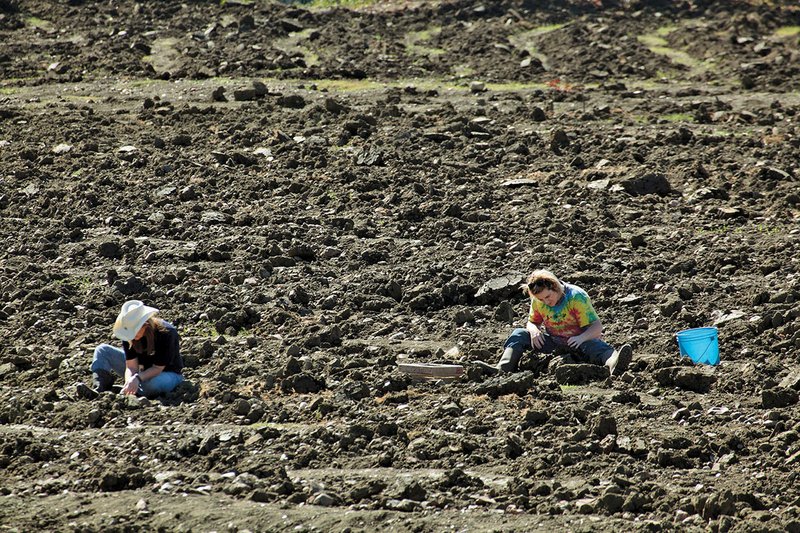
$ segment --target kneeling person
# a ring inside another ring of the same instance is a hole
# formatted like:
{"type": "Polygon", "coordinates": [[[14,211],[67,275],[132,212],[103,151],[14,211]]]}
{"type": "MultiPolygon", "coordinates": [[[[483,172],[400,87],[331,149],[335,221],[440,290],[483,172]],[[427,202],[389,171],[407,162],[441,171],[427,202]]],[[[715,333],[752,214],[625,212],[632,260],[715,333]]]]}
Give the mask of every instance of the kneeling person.
{"type": "Polygon", "coordinates": [[[111,390],[115,380],[115,375],[125,378],[121,392],[125,394],[152,397],[173,391],[184,379],[181,373],[184,365],[179,349],[179,337],[176,328],[166,321],[156,316],[157,309],[144,305],[142,301],[132,300],[124,303],[113,327],[113,335],[122,341],[122,349],[103,343],[95,349],[91,369],[94,375],[94,388],[99,392],[111,390]]]}

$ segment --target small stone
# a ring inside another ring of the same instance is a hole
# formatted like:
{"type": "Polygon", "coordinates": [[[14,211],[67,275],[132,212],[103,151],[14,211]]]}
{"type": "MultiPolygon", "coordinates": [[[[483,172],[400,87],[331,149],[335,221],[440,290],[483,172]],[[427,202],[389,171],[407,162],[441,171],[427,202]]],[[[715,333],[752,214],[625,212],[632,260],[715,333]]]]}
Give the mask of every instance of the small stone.
{"type": "Polygon", "coordinates": [[[687,419],[691,414],[689,409],[684,407],[676,410],[671,416],[672,419],[677,421],[687,419]]]}
{"type": "Polygon", "coordinates": [[[324,100],[324,106],[327,111],[334,114],[338,114],[344,112],[347,108],[342,104],[333,98],[329,97],[324,100]]]}
{"type": "Polygon", "coordinates": [[[461,326],[467,323],[471,323],[475,321],[475,317],[470,309],[459,309],[455,314],[454,319],[457,325],[461,326]]]}
{"type": "Polygon", "coordinates": [[[328,507],[332,506],[336,504],[336,499],[332,496],[328,494],[323,492],[316,495],[312,501],[312,504],[321,506],[328,507]]]}
{"type": "Polygon", "coordinates": [[[233,405],[233,410],[236,415],[245,416],[250,412],[251,408],[250,404],[246,399],[240,398],[235,401],[233,405]]]}
{"type": "Polygon", "coordinates": [[[71,145],[63,143],[56,145],[52,150],[52,152],[59,155],[67,153],[71,151],[73,147],[72,145],[71,145]]]}
{"type": "Polygon", "coordinates": [[[599,499],[598,504],[599,507],[611,514],[619,512],[622,508],[625,502],[625,498],[619,494],[611,492],[608,492],[599,499]]]}
{"type": "Polygon", "coordinates": [[[547,116],[544,110],[537,106],[534,106],[531,110],[531,117],[534,121],[538,122],[542,122],[547,120],[547,116]]]}
{"type": "Polygon", "coordinates": [[[476,81],[474,81],[470,83],[469,88],[470,92],[475,93],[481,93],[487,91],[486,86],[484,82],[476,81]]]}
{"type": "Polygon", "coordinates": [[[268,90],[267,85],[260,81],[256,80],[252,83],[254,91],[257,97],[263,97],[268,94],[268,90]]]}
{"type": "Polygon", "coordinates": [[[576,511],[580,514],[593,514],[598,502],[596,498],[584,498],[576,501],[575,503],[576,511]]]}
{"type": "Polygon", "coordinates": [[[222,86],[218,86],[212,93],[212,100],[219,102],[226,102],[227,99],[224,94],[227,90],[222,86]]]}

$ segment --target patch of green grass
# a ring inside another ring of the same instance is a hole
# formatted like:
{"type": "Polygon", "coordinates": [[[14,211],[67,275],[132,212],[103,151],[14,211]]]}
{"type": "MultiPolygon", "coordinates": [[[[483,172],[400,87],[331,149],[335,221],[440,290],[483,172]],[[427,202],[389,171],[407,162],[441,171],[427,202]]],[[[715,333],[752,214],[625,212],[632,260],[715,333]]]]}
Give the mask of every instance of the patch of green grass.
{"type": "Polygon", "coordinates": [[[800,35],[800,26],[785,26],[777,29],[774,34],[777,37],[791,37],[795,36],[800,35]]]}
{"type": "Polygon", "coordinates": [[[545,83],[534,83],[512,82],[505,83],[487,83],[486,88],[493,91],[503,92],[510,91],[541,90],[546,90],[549,86],[545,83]]]}
{"type": "Polygon", "coordinates": [[[30,27],[44,30],[49,31],[53,29],[53,24],[49,21],[35,17],[29,17],[25,19],[25,24],[30,27]]]}
{"type": "Polygon", "coordinates": [[[475,69],[469,65],[463,64],[458,64],[453,69],[453,75],[460,78],[470,77],[475,74],[475,69]]]}
{"type": "Polygon", "coordinates": [[[69,287],[71,289],[77,292],[84,294],[88,293],[92,287],[93,283],[93,279],[87,275],[81,275],[83,276],[67,277],[61,279],[55,280],[54,283],[57,286],[69,287]]]}
{"type": "Polygon", "coordinates": [[[668,44],[667,40],[660,36],[656,34],[646,34],[637,36],[637,40],[649,48],[660,47],[666,47],[668,44]]]}
{"type": "Polygon", "coordinates": [[[668,57],[672,62],[689,67],[696,68],[702,67],[704,63],[685,52],[667,47],[651,47],[650,50],[654,53],[668,57]]]}
{"type": "Polygon", "coordinates": [[[297,32],[290,33],[288,37],[278,40],[274,44],[275,48],[290,54],[301,53],[307,66],[313,66],[319,64],[320,60],[320,56],[310,49],[302,45],[303,42],[307,41],[313,32],[318,31],[314,28],[310,28],[297,32]]]}
{"type": "Polygon", "coordinates": [[[0,87],[0,94],[7,95],[15,94],[15,93],[19,92],[19,88],[7,87],[0,87]]]}
{"type": "Polygon", "coordinates": [[[656,32],[637,36],[637,40],[644,45],[655,54],[662,55],[670,59],[673,63],[685,66],[696,71],[701,72],[709,69],[713,66],[711,61],[704,61],[696,58],[684,51],[672,48],[668,46],[668,42],[664,37],[676,29],[674,26],[667,26],[657,29],[656,32]]]}
{"type": "Polygon", "coordinates": [[[537,51],[535,42],[538,37],[560,29],[570,24],[568,23],[562,23],[560,24],[553,24],[540,26],[509,36],[508,40],[510,44],[519,49],[527,51],[533,57],[539,60],[547,68],[548,66],[547,57],[537,51]]]}
{"type": "Polygon", "coordinates": [[[338,7],[343,8],[354,9],[368,7],[376,4],[378,0],[281,0],[282,3],[287,4],[298,4],[309,10],[322,10],[336,8],[338,7]]]}
{"type": "Polygon", "coordinates": [[[213,323],[209,320],[205,320],[193,325],[190,325],[185,328],[185,335],[188,336],[210,338],[214,338],[220,336],[213,323]]]}
{"type": "Polygon", "coordinates": [[[446,50],[439,48],[425,46],[420,43],[426,43],[430,41],[441,33],[441,27],[437,26],[433,26],[423,30],[406,34],[404,41],[408,52],[415,55],[432,57],[445,54],[446,50]]]}
{"type": "Polygon", "coordinates": [[[327,89],[331,91],[344,92],[349,92],[371,90],[382,89],[386,87],[386,84],[381,83],[371,80],[342,79],[338,80],[330,79],[320,79],[316,80],[308,80],[308,84],[314,84],[320,89],[327,89]]]}
{"type": "Polygon", "coordinates": [[[565,392],[578,389],[580,387],[576,385],[559,385],[560,388],[562,392],[565,392]]]}
{"type": "Polygon", "coordinates": [[[670,122],[693,122],[694,119],[692,115],[687,113],[671,113],[673,114],[668,114],[661,117],[661,118],[670,122]]]}
{"type": "Polygon", "coordinates": [[[509,41],[516,46],[523,48],[527,45],[530,45],[532,40],[537,37],[560,29],[568,25],[570,23],[560,23],[558,24],[542,25],[516,34],[509,37],[509,41]]]}
{"type": "Polygon", "coordinates": [[[671,33],[677,29],[677,27],[675,26],[665,26],[658,28],[655,33],[656,35],[664,37],[668,36],[671,33]]]}

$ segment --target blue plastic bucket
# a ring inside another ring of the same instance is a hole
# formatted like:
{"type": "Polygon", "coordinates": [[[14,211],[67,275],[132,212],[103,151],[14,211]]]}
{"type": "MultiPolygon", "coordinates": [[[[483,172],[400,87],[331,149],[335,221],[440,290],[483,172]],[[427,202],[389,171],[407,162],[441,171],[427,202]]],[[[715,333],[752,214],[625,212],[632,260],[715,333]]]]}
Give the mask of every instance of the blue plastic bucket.
{"type": "Polygon", "coordinates": [[[705,327],[703,328],[688,329],[676,333],[676,336],[681,356],[687,356],[696,364],[718,365],[720,361],[719,353],[718,334],[717,328],[713,327],[705,327]]]}

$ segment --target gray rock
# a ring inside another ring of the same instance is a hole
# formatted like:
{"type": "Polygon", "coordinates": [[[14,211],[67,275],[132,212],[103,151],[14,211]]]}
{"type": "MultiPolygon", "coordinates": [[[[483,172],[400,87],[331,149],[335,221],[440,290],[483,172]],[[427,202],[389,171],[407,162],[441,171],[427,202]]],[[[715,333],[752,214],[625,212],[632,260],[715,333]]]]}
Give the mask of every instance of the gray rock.
{"type": "Polygon", "coordinates": [[[762,407],[767,409],[772,408],[780,408],[789,406],[798,403],[798,392],[792,388],[774,387],[775,388],[767,389],[762,391],[762,407]]]}
{"type": "Polygon", "coordinates": [[[233,412],[237,415],[244,416],[248,415],[251,409],[250,403],[246,399],[240,398],[235,401],[232,407],[233,412]]]}
{"type": "Polygon", "coordinates": [[[98,397],[98,393],[89,387],[85,384],[81,382],[75,385],[75,393],[77,397],[88,400],[93,400],[98,397]]]}
{"type": "Polygon", "coordinates": [[[530,409],[525,413],[524,418],[525,424],[529,426],[535,426],[540,425],[545,423],[549,420],[550,416],[548,412],[544,410],[530,409]]]}
{"type": "Polygon", "coordinates": [[[643,173],[645,174],[631,176],[622,181],[621,186],[627,193],[633,196],[638,196],[650,194],[656,194],[660,196],[664,196],[672,192],[671,186],[667,178],[664,174],[654,173],[643,173]]]}
{"type": "Polygon", "coordinates": [[[396,499],[388,499],[385,504],[386,509],[399,511],[404,512],[411,512],[416,510],[419,504],[413,500],[405,499],[400,500],[396,499]]]}
{"type": "Polygon", "coordinates": [[[257,97],[263,97],[268,94],[268,90],[267,85],[262,82],[255,79],[252,83],[253,89],[257,97]]]}
{"type": "Polygon", "coordinates": [[[519,295],[519,287],[525,280],[525,275],[518,273],[511,273],[506,275],[488,280],[476,292],[475,297],[480,304],[484,304],[495,303],[508,298],[519,295]]]}
{"type": "Polygon", "coordinates": [[[251,88],[241,89],[234,90],[233,95],[235,101],[251,101],[256,99],[256,90],[251,88]]]}
{"type": "Polygon", "coordinates": [[[784,388],[788,388],[796,390],[800,390],[800,370],[795,370],[790,372],[787,376],[783,378],[779,384],[779,387],[784,388]]]}
{"type": "Polygon", "coordinates": [[[346,111],[347,107],[333,98],[329,97],[324,100],[324,106],[327,111],[334,114],[339,114],[346,111]]]}
{"type": "Polygon", "coordinates": [[[384,159],[382,150],[376,146],[365,146],[356,153],[356,164],[362,166],[382,166],[384,163],[384,159]]]}
{"type": "Polygon", "coordinates": [[[485,394],[492,398],[496,398],[508,394],[516,394],[519,396],[525,396],[531,389],[535,387],[536,377],[533,372],[527,371],[514,373],[502,373],[497,375],[478,385],[476,388],[476,394],[485,394]]]}
{"type": "Polygon", "coordinates": [[[584,384],[596,381],[603,381],[609,377],[609,371],[607,367],[599,365],[589,364],[561,364],[555,368],[555,378],[558,383],[562,385],[573,385],[584,384]]]}
{"type": "Polygon", "coordinates": [[[598,502],[598,507],[603,510],[611,514],[621,511],[625,502],[625,498],[621,495],[614,492],[607,492],[602,496],[601,496],[598,502]]]}
{"type": "Polygon", "coordinates": [[[98,254],[102,257],[113,259],[117,259],[123,256],[123,252],[122,248],[118,242],[112,241],[105,241],[101,242],[98,248],[98,254]]]}
{"type": "Polygon", "coordinates": [[[114,281],[111,288],[112,292],[117,291],[124,296],[131,296],[137,294],[143,293],[148,291],[148,287],[142,279],[135,276],[131,275],[127,277],[118,279],[114,281]]]}
{"type": "Polygon", "coordinates": [[[459,309],[455,314],[454,319],[456,324],[460,326],[467,323],[471,323],[475,321],[475,317],[473,313],[470,309],[459,309]]]}
{"type": "Polygon", "coordinates": [[[630,294],[618,300],[622,305],[639,306],[643,302],[643,298],[641,296],[637,296],[632,294],[630,294]]]}
{"type": "Polygon", "coordinates": [[[305,107],[306,103],[305,99],[300,95],[286,95],[278,98],[277,102],[279,106],[283,107],[299,109],[305,107]]]}
{"type": "Polygon", "coordinates": [[[505,323],[509,324],[513,323],[514,319],[514,309],[512,304],[508,301],[504,299],[498,306],[495,310],[493,316],[494,320],[505,323]]]}
{"type": "Polygon", "coordinates": [[[597,415],[595,419],[591,423],[591,432],[597,437],[601,439],[609,435],[615,435],[618,433],[616,420],[613,416],[607,415],[597,415]]]}
{"type": "Polygon", "coordinates": [[[570,139],[567,133],[564,130],[558,129],[552,132],[550,143],[550,150],[557,154],[563,149],[570,145],[570,139]]]}
{"type": "Polygon", "coordinates": [[[654,377],[660,385],[665,386],[675,387],[696,392],[707,392],[716,380],[716,378],[711,371],[698,368],[674,367],[668,367],[657,370],[654,377]]]}
{"type": "Polygon", "coordinates": [[[317,505],[327,507],[333,506],[337,504],[337,499],[333,496],[327,493],[323,492],[316,495],[311,502],[313,505],[317,505]]]}
{"type": "Polygon", "coordinates": [[[667,317],[671,317],[675,315],[680,312],[684,304],[677,295],[670,295],[665,302],[660,305],[659,309],[662,315],[667,317]]]}
{"type": "Polygon", "coordinates": [[[212,93],[212,100],[218,102],[226,102],[227,100],[224,94],[225,94],[226,90],[223,86],[218,86],[212,93]]]}
{"type": "Polygon", "coordinates": [[[538,106],[534,106],[530,111],[531,117],[534,121],[538,122],[542,122],[547,120],[547,116],[544,110],[538,106]]]}
{"type": "Polygon", "coordinates": [[[474,81],[470,83],[469,88],[470,92],[475,93],[481,93],[487,91],[486,86],[484,82],[476,81],[474,81]]]}

